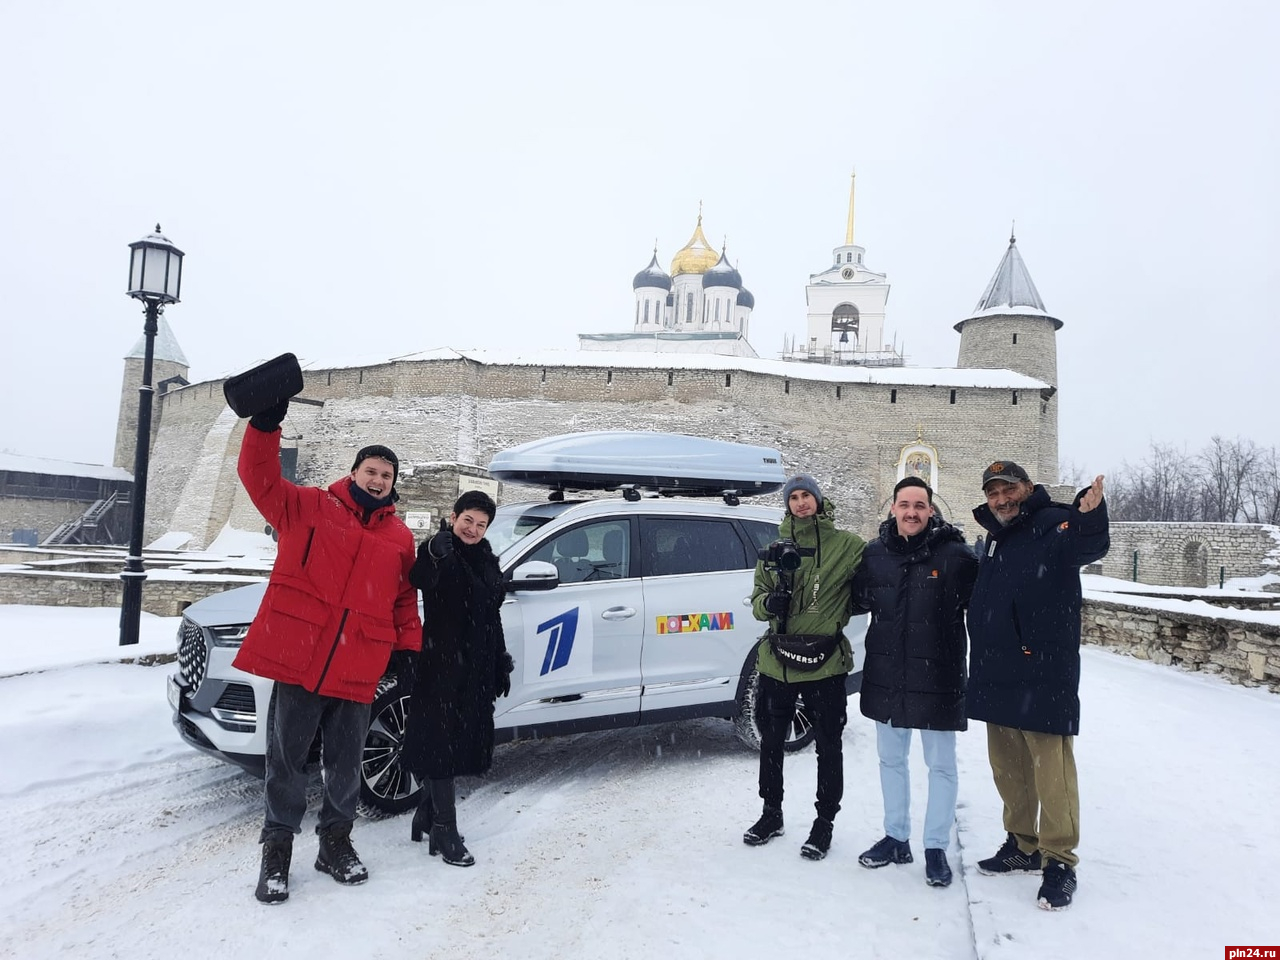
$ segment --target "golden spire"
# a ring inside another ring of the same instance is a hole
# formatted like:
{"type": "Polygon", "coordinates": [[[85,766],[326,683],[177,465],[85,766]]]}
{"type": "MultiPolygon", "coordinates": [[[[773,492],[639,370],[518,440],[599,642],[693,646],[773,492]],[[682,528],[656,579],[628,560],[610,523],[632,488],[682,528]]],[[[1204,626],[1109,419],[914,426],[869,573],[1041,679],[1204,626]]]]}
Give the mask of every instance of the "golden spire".
{"type": "Polygon", "coordinates": [[[845,245],[853,245],[854,239],[854,224],[856,173],[856,169],[851,176],[851,185],[847,221],[845,245]]]}

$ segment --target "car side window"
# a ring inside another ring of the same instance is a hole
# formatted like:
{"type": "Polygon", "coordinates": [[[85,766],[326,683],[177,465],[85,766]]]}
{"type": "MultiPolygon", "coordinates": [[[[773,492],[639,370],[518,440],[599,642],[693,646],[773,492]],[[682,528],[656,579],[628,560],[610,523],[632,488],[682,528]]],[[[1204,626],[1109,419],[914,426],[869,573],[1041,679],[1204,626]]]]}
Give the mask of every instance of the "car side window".
{"type": "Polygon", "coordinates": [[[662,576],[744,569],[754,566],[754,559],[749,563],[740,537],[729,520],[707,520],[678,517],[655,517],[640,519],[640,534],[645,563],[645,576],[662,576]]]}
{"type": "Polygon", "coordinates": [[[778,539],[778,525],[752,520],[744,520],[743,525],[754,546],[758,551],[778,539]]]}
{"type": "Polygon", "coordinates": [[[576,583],[626,578],[632,576],[629,522],[625,519],[589,523],[564,531],[541,545],[523,561],[537,560],[550,562],[556,566],[561,584],[576,583]]]}

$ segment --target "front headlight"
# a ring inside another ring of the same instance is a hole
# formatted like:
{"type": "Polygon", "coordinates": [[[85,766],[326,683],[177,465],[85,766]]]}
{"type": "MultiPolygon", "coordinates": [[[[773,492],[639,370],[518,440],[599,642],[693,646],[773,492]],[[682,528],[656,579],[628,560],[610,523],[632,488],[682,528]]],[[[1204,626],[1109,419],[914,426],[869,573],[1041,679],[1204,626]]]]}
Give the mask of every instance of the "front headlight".
{"type": "Polygon", "coordinates": [[[213,645],[220,647],[239,647],[242,643],[248,632],[250,624],[238,624],[237,625],[217,626],[209,628],[213,645]]]}

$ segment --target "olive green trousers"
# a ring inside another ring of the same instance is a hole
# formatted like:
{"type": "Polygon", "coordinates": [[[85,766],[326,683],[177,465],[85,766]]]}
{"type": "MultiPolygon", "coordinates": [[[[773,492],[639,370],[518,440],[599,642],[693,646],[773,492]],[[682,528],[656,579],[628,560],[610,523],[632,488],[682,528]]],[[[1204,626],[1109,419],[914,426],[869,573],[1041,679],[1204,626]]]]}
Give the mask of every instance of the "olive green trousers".
{"type": "Polygon", "coordinates": [[[987,723],[989,759],[996,788],[1003,802],[1005,829],[1017,839],[1020,850],[1029,854],[1039,849],[1042,859],[1051,858],[1074,868],[1080,860],[1074,851],[1079,842],[1079,802],[1076,767],[1073,752],[1073,737],[1011,728],[987,723]]]}

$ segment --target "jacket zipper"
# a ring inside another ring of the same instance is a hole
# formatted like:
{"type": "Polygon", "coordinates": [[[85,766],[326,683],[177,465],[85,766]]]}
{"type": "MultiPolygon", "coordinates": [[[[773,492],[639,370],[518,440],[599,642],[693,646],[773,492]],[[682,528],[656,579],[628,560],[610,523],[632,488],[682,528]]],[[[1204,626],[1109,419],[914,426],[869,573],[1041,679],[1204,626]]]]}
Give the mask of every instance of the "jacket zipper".
{"type": "Polygon", "coordinates": [[[315,532],[314,528],[310,531],[300,563],[300,567],[305,567],[309,556],[309,552],[314,538],[315,532]]]}
{"type": "Polygon", "coordinates": [[[343,613],[334,638],[332,646],[323,669],[318,680],[313,693],[318,694],[333,660],[349,611],[344,609],[343,613]]]}

